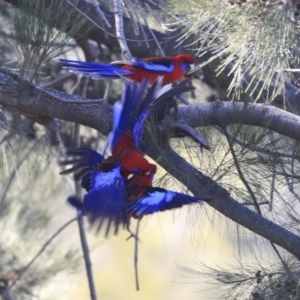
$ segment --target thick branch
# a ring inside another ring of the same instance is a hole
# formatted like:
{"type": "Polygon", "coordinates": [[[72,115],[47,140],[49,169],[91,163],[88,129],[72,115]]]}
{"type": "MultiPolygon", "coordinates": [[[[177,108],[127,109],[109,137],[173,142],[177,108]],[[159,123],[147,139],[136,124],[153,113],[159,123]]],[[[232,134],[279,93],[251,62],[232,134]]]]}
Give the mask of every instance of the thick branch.
{"type": "MultiPolygon", "coordinates": [[[[112,109],[110,105],[101,100],[87,101],[87,99],[76,96],[71,96],[67,94],[53,90],[49,90],[24,84],[20,85],[11,75],[2,73],[0,69],[0,104],[9,108],[13,109],[23,115],[30,115],[40,117],[52,117],[85,125],[98,130],[103,134],[107,135],[111,128],[112,109]]],[[[217,101],[217,102],[180,107],[178,116],[180,124],[184,123],[192,127],[216,125],[226,126],[232,124],[242,124],[256,126],[269,129],[286,136],[294,139],[300,142],[300,117],[270,105],[258,104],[250,104],[245,107],[244,103],[238,102],[227,102],[217,101]]],[[[176,126],[176,121],[171,117],[167,118],[166,123],[170,126],[176,126]]]]}
{"type": "Polygon", "coordinates": [[[77,96],[73,96],[53,90],[42,89],[25,83],[21,84],[16,80],[8,75],[0,72],[0,104],[16,111],[21,114],[39,117],[52,117],[88,126],[96,129],[106,135],[111,129],[112,109],[110,105],[101,100],[87,101],[87,99],[77,96]]]}
{"type": "MultiPolygon", "coordinates": [[[[111,107],[102,101],[95,101],[96,103],[85,103],[84,99],[76,96],[71,96],[55,91],[44,90],[25,83],[21,85],[15,77],[4,73],[0,73],[0,104],[21,114],[57,118],[81,124],[94,128],[107,135],[111,127],[112,115],[111,107]],[[64,99],[69,102],[65,103],[64,99]]],[[[292,233],[250,210],[230,197],[223,188],[210,178],[204,175],[189,164],[175,152],[171,149],[167,149],[163,154],[159,152],[150,154],[154,159],[172,175],[178,179],[184,184],[196,195],[206,194],[216,199],[207,203],[235,222],[262,236],[285,249],[300,259],[300,238],[292,233]]],[[[185,119],[190,125],[199,126],[205,121],[206,125],[211,124],[225,125],[244,122],[249,125],[266,126],[270,129],[300,141],[300,135],[295,134],[300,131],[300,118],[294,115],[271,106],[256,104],[248,105],[246,116],[240,103],[219,102],[215,104],[200,104],[195,106],[180,108],[179,117],[185,119]],[[243,117],[237,118],[238,113],[243,117]]]]}
{"type": "Polygon", "coordinates": [[[288,112],[270,105],[260,104],[249,104],[246,106],[241,102],[229,102],[218,101],[210,103],[186,106],[180,108],[179,111],[180,116],[184,119],[186,123],[193,127],[212,125],[219,125],[226,126],[232,124],[242,124],[262,127],[267,128],[281,134],[294,139],[300,141],[300,117],[288,112]]]}

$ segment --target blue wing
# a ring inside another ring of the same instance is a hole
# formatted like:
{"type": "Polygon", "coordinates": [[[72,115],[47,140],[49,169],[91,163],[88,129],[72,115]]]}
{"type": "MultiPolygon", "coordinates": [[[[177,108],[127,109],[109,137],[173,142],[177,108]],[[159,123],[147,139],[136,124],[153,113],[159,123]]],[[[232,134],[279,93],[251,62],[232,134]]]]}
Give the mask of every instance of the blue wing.
{"type": "Polygon", "coordinates": [[[74,208],[81,213],[83,212],[83,203],[75,196],[70,196],[69,198],[68,196],[67,202],[74,208]]]}
{"type": "Polygon", "coordinates": [[[93,225],[97,222],[97,233],[102,228],[103,224],[106,224],[105,236],[108,236],[112,223],[114,226],[114,234],[117,234],[120,225],[124,227],[128,225],[128,220],[126,212],[125,191],[125,184],[120,172],[120,165],[106,172],[102,172],[92,171],[89,176],[91,188],[85,196],[83,203],[83,212],[88,216],[89,222],[93,225]]]}
{"type": "Polygon", "coordinates": [[[87,62],[68,60],[64,59],[60,59],[61,64],[70,71],[76,74],[81,75],[92,77],[94,79],[116,79],[121,77],[122,76],[130,75],[134,74],[133,72],[126,70],[122,70],[119,66],[115,66],[108,64],[103,64],[87,62]]]}
{"type": "Polygon", "coordinates": [[[72,149],[67,152],[67,155],[71,155],[79,158],[76,158],[60,162],[60,165],[68,165],[72,164],[72,167],[59,173],[62,175],[69,174],[74,172],[74,180],[82,180],[81,184],[83,188],[88,191],[91,187],[90,188],[89,174],[91,171],[96,169],[98,164],[104,160],[103,156],[97,152],[91,149],[85,148],[75,148],[77,149],[72,149]]]}
{"type": "MultiPolygon", "coordinates": [[[[183,93],[191,91],[195,89],[195,87],[187,85],[188,81],[186,80],[180,84],[174,87],[164,86],[160,91],[159,88],[156,92],[157,95],[153,96],[153,100],[148,102],[146,106],[141,114],[139,119],[136,123],[133,131],[134,133],[134,143],[137,148],[139,148],[143,135],[144,124],[152,117],[155,117],[155,122],[159,122],[163,119],[168,108],[173,105],[173,97],[178,96],[183,93]]],[[[161,88],[161,86],[158,87],[161,88]]]]}
{"type": "Polygon", "coordinates": [[[145,187],[144,195],[140,197],[136,200],[134,200],[127,202],[127,212],[135,217],[140,217],[144,215],[151,214],[157,212],[181,207],[185,205],[201,201],[206,199],[199,197],[194,197],[184,194],[159,188],[151,187],[145,187]]]}
{"type": "Polygon", "coordinates": [[[138,119],[140,114],[143,110],[143,99],[147,90],[149,80],[145,79],[140,84],[127,82],[125,84],[125,89],[122,95],[121,103],[116,103],[114,107],[114,127],[110,136],[110,149],[112,150],[122,136],[128,131],[133,132],[133,129],[138,119]]]}
{"type": "Polygon", "coordinates": [[[152,85],[150,89],[147,92],[147,88],[149,81],[148,79],[144,79],[140,84],[136,83],[132,83],[126,82],[125,89],[122,98],[121,103],[116,103],[114,106],[114,127],[109,139],[110,139],[110,149],[112,150],[122,136],[128,131],[133,132],[136,125],[144,123],[140,121],[141,116],[146,109],[156,98],[161,88],[163,79],[162,77],[159,77],[152,85]]]}
{"type": "Polygon", "coordinates": [[[131,64],[132,64],[132,66],[146,70],[151,72],[158,73],[171,73],[174,69],[174,65],[171,59],[162,58],[160,59],[152,59],[154,60],[149,59],[145,60],[141,59],[134,59],[131,64]]]}

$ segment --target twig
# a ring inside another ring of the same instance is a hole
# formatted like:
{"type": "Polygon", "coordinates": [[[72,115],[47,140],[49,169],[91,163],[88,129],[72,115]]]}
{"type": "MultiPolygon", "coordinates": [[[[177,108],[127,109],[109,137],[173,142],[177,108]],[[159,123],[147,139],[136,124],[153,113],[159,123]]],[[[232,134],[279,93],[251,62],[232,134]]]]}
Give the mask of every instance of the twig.
{"type": "Polygon", "coordinates": [[[124,28],[123,19],[122,8],[120,0],[114,0],[114,7],[115,21],[116,33],[119,45],[121,49],[122,55],[126,58],[124,59],[131,60],[132,58],[132,56],[128,47],[126,39],[124,35],[124,28]]]}
{"type": "MultiPolygon", "coordinates": [[[[251,203],[247,202],[243,202],[245,203],[241,203],[246,206],[251,206],[256,204],[249,202],[251,203]]],[[[258,203],[260,205],[265,205],[269,204],[269,201],[266,201],[258,203]]]]}
{"type": "Polygon", "coordinates": [[[61,139],[59,131],[60,127],[60,123],[56,119],[47,117],[28,116],[28,118],[39,124],[40,124],[49,130],[51,139],[54,143],[58,143],[61,142],[61,139]]]}
{"type": "MultiPolygon", "coordinates": [[[[292,178],[294,179],[298,179],[299,181],[300,177],[298,174],[298,176],[296,175],[286,173],[284,169],[283,172],[274,171],[276,172],[276,175],[280,175],[286,177],[292,178]]],[[[289,184],[288,181],[287,184],[289,184]]]]}
{"type": "MultiPolygon", "coordinates": [[[[93,0],[93,4],[97,14],[99,18],[98,19],[101,26],[102,27],[104,28],[107,24],[107,23],[104,23],[104,19],[103,21],[104,17],[107,22],[108,22],[100,7],[97,2],[97,0],[93,0]]],[[[107,31],[105,29],[104,32],[104,36],[106,40],[108,37],[107,31]]],[[[110,27],[107,28],[111,28],[111,27],[110,23],[108,23],[109,25],[110,27]]]]}
{"type": "Polygon", "coordinates": [[[108,98],[109,94],[111,91],[113,85],[113,81],[111,80],[110,79],[106,87],[105,92],[103,97],[104,101],[108,102],[108,98]]]}
{"type": "Polygon", "coordinates": [[[40,86],[43,88],[50,88],[63,83],[69,79],[76,76],[76,75],[72,73],[67,73],[69,74],[66,74],[59,76],[53,80],[50,81],[42,84],[40,86]]]}
{"type": "Polygon", "coordinates": [[[270,197],[269,210],[272,211],[273,207],[274,193],[275,189],[276,177],[276,167],[274,163],[273,164],[272,169],[272,173],[271,188],[270,197]]]}
{"type": "MultiPolygon", "coordinates": [[[[83,216],[79,216],[77,220],[78,220],[78,226],[81,245],[82,251],[84,256],[84,260],[88,281],[91,300],[97,300],[96,288],[95,287],[92,269],[92,265],[90,257],[88,244],[87,242],[86,235],[84,227],[84,221],[83,216]]],[[[79,147],[80,145],[80,126],[79,124],[75,124],[75,130],[74,137],[75,147],[79,147]]],[[[75,189],[76,197],[81,200],[81,195],[82,189],[79,183],[79,181],[75,181],[75,189]]]]}
{"type": "Polygon", "coordinates": [[[92,265],[89,253],[89,249],[88,245],[84,228],[84,225],[83,216],[79,216],[78,219],[78,225],[82,250],[84,255],[84,259],[89,286],[91,300],[97,300],[96,290],[95,287],[92,270],[92,265]]]}
{"type": "MultiPolygon", "coordinates": [[[[95,287],[92,269],[92,265],[90,256],[89,251],[89,247],[87,242],[86,235],[84,227],[84,220],[82,215],[80,215],[77,219],[81,246],[84,258],[85,267],[88,280],[89,289],[91,298],[91,300],[97,300],[96,288],[95,287]]],[[[81,188],[79,184],[79,182],[75,182],[76,196],[80,195],[81,193],[81,188]]]]}
{"type": "MultiPolygon", "coordinates": [[[[223,128],[224,132],[228,142],[233,159],[240,178],[244,184],[250,194],[252,198],[258,213],[261,215],[262,215],[262,213],[260,209],[260,207],[254,193],[251,188],[244,176],[238,162],[232,143],[228,137],[226,128],[223,128]]],[[[286,264],[280,254],[277,248],[273,242],[271,241],[269,241],[271,245],[281,262],[286,271],[288,272],[288,268],[286,264]]]]}
{"type": "MultiPolygon", "coordinates": [[[[275,151],[270,150],[266,148],[261,148],[253,146],[244,142],[232,135],[228,133],[228,137],[232,140],[231,141],[243,147],[253,151],[262,153],[268,155],[276,156],[281,157],[291,158],[295,157],[291,154],[288,154],[283,152],[275,151]]],[[[219,132],[223,134],[224,134],[223,130],[220,126],[216,125],[212,127],[214,128],[219,132]]]]}
{"type": "Polygon", "coordinates": [[[9,124],[6,118],[4,113],[3,112],[1,108],[0,111],[0,122],[3,122],[5,124],[3,125],[9,126],[9,124]]]}
{"type": "Polygon", "coordinates": [[[204,147],[200,144],[200,167],[202,168],[203,167],[204,159],[204,149],[203,151],[204,147]]]}
{"type": "MultiPolygon", "coordinates": [[[[140,26],[141,30],[144,40],[145,43],[147,48],[151,47],[150,46],[148,41],[146,35],[144,28],[141,24],[140,26]]],[[[141,15],[145,25],[146,25],[146,19],[142,10],[140,7],[140,3],[139,5],[138,0],[134,0],[136,5],[137,5],[140,15],[141,15]]]]}
{"type": "Polygon", "coordinates": [[[177,30],[176,28],[174,29],[168,28],[159,16],[155,13],[154,12],[151,7],[146,1],[145,3],[144,3],[146,7],[150,13],[160,26],[164,29],[168,31],[173,32],[177,30]]]}
{"type": "Polygon", "coordinates": [[[76,82],[70,90],[69,93],[72,94],[76,94],[77,91],[81,85],[82,81],[83,76],[82,78],[82,76],[78,76],[77,79],[77,81],[76,82]]]}
{"type": "Polygon", "coordinates": [[[130,4],[127,0],[123,0],[123,2],[124,8],[128,16],[128,20],[129,19],[134,30],[136,36],[140,35],[139,34],[139,26],[135,15],[133,14],[131,9],[129,8],[130,4]]]}
{"type": "Polygon", "coordinates": [[[141,220],[139,218],[137,222],[136,233],[136,237],[134,238],[135,242],[134,257],[134,267],[135,271],[136,289],[137,291],[140,290],[139,284],[138,269],[138,243],[139,241],[137,237],[138,237],[139,229],[141,220]]]}
{"type": "Polygon", "coordinates": [[[224,126],[223,130],[227,139],[231,154],[232,154],[233,160],[238,173],[241,180],[245,186],[251,196],[252,199],[255,205],[257,211],[261,216],[262,214],[255,195],[245,177],[240,167],[239,162],[236,156],[235,149],[234,151],[233,145],[228,135],[226,128],[224,126]]]}
{"type": "MultiPolygon", "coordinates": [[[[146,24],[150,33],[153,38],[153,40],[154,40],[159,51],[161,56],[165,56],[164,52],[161,46],[159,41],[158,41],[156,36],[153,31],[149,25],[148,23],[147,25],[147,21],[144,17],[145,26],[146,24]]],[[[146,6],[146,3],[145,4],[146,6]]]]}
{"type": "Polygon", "coordinates": [[[276,246],[273,242],[270,241],[270,243],[275,252],[280,260],[285,270],[286,270],[287,274],[291,273],[290,272],[289,268],[285,261],[283,259],[276,246]]]}
{"type": "MultiPolygon", "coordinates": [[[[88,282],[91,300],[97,300],[97,295],[93,276],[91,259],[90,258],[89,249],[86,237],[84,226],[84,221],[83,216],[79,216],[78,221],[78,226],[80,238],[81,246],[83,252],[86,271],[88,282]]],[[[74,136],[73,143],[74,147],[80,147],[80,132],[81,124],[75,124],[74,129],[74,136]]],[[[87,77],[86,80],[79,80],[79,92],[80,96],[85,97],[86,95],[88,82],[89,80],[87,77]]],[[[74,181],[76,198],[81,199],[82,197],[82,189],[79,181],[74,181]]],[[[90,52],[86,50],[85,55],[90,52]]],[[[73,93],[75,90],[73,88],[73,93]]]]}
{"type": "Polygon", "coordinates": [[[100,8],[100,7],[97,2],[97,0],[92,0],[94,7],[96,11],[96,12],[100,18],[100,21],[103,21],[108,28],[111,28],[112,26],[107,19],[105,15],[100,8]]]}
{"type": "Polygon", "coordinates": [[[42,247],[41,249],[33,258],[22,270],[18,275],[7,288],[5,292],[10,290],[24,274],[36,260],[45,250],[56,237],[68,226],[73,222],[79,218],[77,217],[74,218],[70,220],[58,229],[46,242],[42,247]]]}
{"type": "MultiPolygon", "coordinates": [[[[65,0],[68,4],[75,8],[76,11],[83,16],[90,22],[99,29],[105,33],[105,34],[115,38],[117,38],[117,35],[111,33],[91,19],[91,18],[72,3],[68,0],[65,0]]],[[[139,39],[127,39],[129,38],[125,39],[128,41],[135,42],[140,42],[152,41],[149,39],[145,40],[139,39]]]]}
{"type": "MultiPolygon", "coordinates": [[[[85,17],[85,18],[95,26],[101,30],[104,30],[105,32],[105,28],[102,27],[98,24],[82,11],[71,2],[69,0],[65,0],[68,4],[72,6],[77,12],[78,10],[78,13],[85,17]]],[[[115,36],[115,35],[110,34],[110,35],[115,36]]],[[[107,33],[109,34],[108,31],[107,33]]]]}
{"type": "MultiPolygon", "coordinates": [[[[300,197],[299,196],[294,190],[293,185],[294,179],[299,179],[299,177],[292,173],[294,173],[294,159],[295,159],[294,155],[295,148],[293,149],[293,153],[291,157],[291,163],[292,171],[291,169],[292,174],[288,174],[286,171],[285,165],[284,164],[280,164],[280,167],[282,171],[282,173],[276,172],[276,169],[274,165],[274,170],[272,176],[273,177],[275,177],[277,173],[278,174],[284,176],[286,182],[289,190],[298,200],[299,201],[300,201],[300,197]],[[291,180],[290,182],[289,178],[290,176],[291,180]]],[[[275,153],[277,153],[277,149],[275,144],[273,134],[268,134],[268,136],[273,146],[275,153]]],[[[272,202],[269,209],[272,210],[272,202]]]]}

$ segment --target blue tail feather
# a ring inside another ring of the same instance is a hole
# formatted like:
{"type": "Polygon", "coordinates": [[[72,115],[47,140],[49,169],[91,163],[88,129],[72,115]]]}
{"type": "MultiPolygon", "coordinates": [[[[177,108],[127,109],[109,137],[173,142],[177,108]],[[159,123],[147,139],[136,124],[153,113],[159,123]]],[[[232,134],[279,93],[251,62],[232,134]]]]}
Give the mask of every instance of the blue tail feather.
{"type": "Polygon", "coordinates": [[[195,89],[193,86],[187,86],[185,81],[184,83],[177,86],[173,87],[162,94],[156,98],[157,93],[161,87],[158,83],[156,88],[153,92],[151,101],[147,101],[147,105],[144,109],[140,114],[140,117],[134,128],[134,144],[138,149],[141,141],[143,137],[143,132],[144,126],[146,122],[149,118],[153,116],[156,121],[161,121],[164,117],[167,110],[172,104],[173,98],[174,96],[178,96],[185,92],[191,91],[195,89]]]}
{"type": "Polygon", "coordinates": [[[119,67],[108,64],[104,64],[87,62],[68,60],[64,59],[60,59],[61,64],[66,68],[76,74],[87,76],[98,79],[105,78],[109,78],[114,79],[122,77],[121,76],[131,75],[134,73],[132,72],[127,70],[123,70],[119,67]]]}

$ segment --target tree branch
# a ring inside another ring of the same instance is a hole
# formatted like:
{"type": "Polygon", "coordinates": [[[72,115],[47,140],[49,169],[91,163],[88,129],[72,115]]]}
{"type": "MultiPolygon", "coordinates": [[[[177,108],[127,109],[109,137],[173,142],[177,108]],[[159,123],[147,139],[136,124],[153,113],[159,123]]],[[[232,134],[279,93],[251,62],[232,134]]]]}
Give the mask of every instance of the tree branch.
{"type": "Polygon", "coordinates": [[[276,224],[244,206],[228,195],[220,185],[200,172],[173,150],[170,148],[162,152],[155,150],[149,155],[155,160],[174,177],[185,185],[194,195],[199,196],[208,195],[216,198],[211,201],[207,201],[207,204],[211,206],[225,216],[255,233],[267,239],[273,243],[278,245],[294,255],[300,260],[300,237],[280,226],[276,224]]]}
{"type": "Polygon", "coordinates": [[[300,137],[299,133],[300,127],[300,117],[298,116],[271,105],[261,104],[250,104],[246,105],[242,102],[234,102],[216,101],[216,102],[194,105],[185,106],[179,108],[179,115],[184,119],[186,123],[193,127],[216,125],[221,125],[225,127],[232,124],[242,124],[262,127],[263,128],[267,128],[278,133],[299,141],[300,137]]]}
{"type": "MultiPolygon", "coordinates": [[[[47,90],[24,83],[20,84],[17,76],[1,71],[0,76],[0,104],[21,114],[45,117],[51,117],[73,122],[95,128],[105,135],[111,130],[112,114],[111,106],[103,101],[98,101],[94,104],[89,102],[87,105],[82,97],[68,95],[60,92],[47,90]],[[70,102],[65,103],[64,99],[70,102]]],[[[215,181],[201,173],[170,148],[162,152],[154,151],[151,155],[165,170],[184,184],[196,195],[206,195],[216,199],[207,203],[222,214],[259,235],[282,247],[300,259],[300,238],[293,233],[257,214],[235,200],[215,181]]],[[[244,103],[220,102],[195,105],[179,108],[179,119],[183,119],[192,127],[203,125],[214,125],[245,124],[265,127],[300,141],[300,118],[292,114],[272,106],[257,104],[248,105],[245,110],[244,103]]],[[[167,116],[167,120],[173,119],[167,116]]]]}

